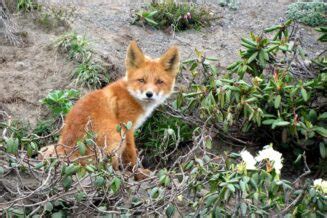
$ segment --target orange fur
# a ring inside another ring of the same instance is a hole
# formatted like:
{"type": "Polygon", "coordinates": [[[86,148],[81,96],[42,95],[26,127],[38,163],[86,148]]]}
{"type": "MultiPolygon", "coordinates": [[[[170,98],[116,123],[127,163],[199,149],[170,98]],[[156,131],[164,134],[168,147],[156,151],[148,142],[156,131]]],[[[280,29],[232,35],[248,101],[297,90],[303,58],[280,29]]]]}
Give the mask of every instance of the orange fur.
{"type": "MultiPolygon", "coordinates": [[[[70,153],[75,146],[78,140],[82,139],[86,133],[86,129],[90,129],[95,133],[97,146],[101,147],[107,155],[116,155],[112,160],[113,169],[118,169],[118,157],[122,157],[123,163],[133,166],[136,164],[137,156],[137,151],[134,140],[134,131],[151,113],[151,112],[171,94],[175,82],[175,78],[179,68],[179,55],[177,47],[171,47],[160,59],[153,59],[145,57],[134,40],[129,46],[127,53],[125,62],[126,68],[126,77],[110,84],[103,89],[94,91],[81,98],[74,106],[65,118],[64,127],[61,133],[57,148],[57,153],[61,155],[70,153]],[[130,120],[133,124],[132,129],[126,132],[126,139],[122,144],[121,134],[117,132],[116,126],[122,123],[127,123],[130,120]],[[153,95],[150,99],[146,93],[150,91],[153,95]]],[[[54,154],[54,149],[49,149],[43,152],[43,156],[46,157],[54,154]]],[[[80,157],[79,151],[75,151],[70,158],[71,160],[80,157]]],[[[91,153],[90,148],[87,154],[91,153]]]]}

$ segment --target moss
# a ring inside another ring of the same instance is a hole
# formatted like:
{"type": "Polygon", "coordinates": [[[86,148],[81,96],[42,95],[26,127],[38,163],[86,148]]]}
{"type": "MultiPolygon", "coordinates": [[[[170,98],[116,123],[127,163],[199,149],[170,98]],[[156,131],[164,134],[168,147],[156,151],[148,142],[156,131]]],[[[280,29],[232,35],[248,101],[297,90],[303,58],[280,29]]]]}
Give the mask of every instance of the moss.
{"type": "Polygon", "coordinates": [[[287,14],[288,18],[302,23],[311,26],[315,26],[326,25],[327,23],[326,13],[327,9],[327,4],[322,2],[297,2],[289,5],[287,12],[287,14]]]}

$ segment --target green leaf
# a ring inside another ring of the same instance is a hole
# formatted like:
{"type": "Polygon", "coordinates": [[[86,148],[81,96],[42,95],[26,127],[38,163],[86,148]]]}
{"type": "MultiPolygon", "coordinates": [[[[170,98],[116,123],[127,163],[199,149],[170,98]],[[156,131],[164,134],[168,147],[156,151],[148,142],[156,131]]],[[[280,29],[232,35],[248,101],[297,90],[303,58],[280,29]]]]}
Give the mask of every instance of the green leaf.
{"type": "Polygon", "coordinates": [[[271,32],[276,30],[282,27],[281,25],[278,25],[274,26],[264,29],[265,32],[271,32]]]}
{"type": "Polygon", "coordinates": [[[167,208],[166,209],[166,215],[168,218],[173,217],[174,214],[176,209],[173,205],[169,204],[167,208]]]}
{"type": "Polygon", "coordinates": [[[150,194],[151,198],[155,199],[158,198],[160,193],[159,192],[159,188],[158,187],[154,187],[151,191],[151,193],[150,194]]]}
{"type": "Polygon", "coordinates": [[[320,154],[323,159],[326,158],[326,145],[322,142],[320,142],[319,146],[320,150],[320,154]]]}
{"type": "Polygon", "coordinates": [[[300,163],[299,162],[302,158],[303,155],[301,154],[299,154],[294,162],[294,164],[300,163]]]}
{"type": "Polygon", "coordinates": [[[42,162],[40,162],[36,164],[34,168],[37,169],[41,169],[44,165],[44,163],[42,162]]]}
{"type": "Polygon", "coordinates": [[[64,178],[62,182],[63,186],[65,190],[65,191],[69,190],[69,189],[71,186],[73,181],[71,176],[68,176],[64,177],[64,178]]]}
{"type": "Polygon", "coordinates": [[[264,49],[262,50],[264,59],[267,61],[269,60],[269,56],[268,52],[264,49]]]}
{"type": "Polygon", "coordinates": [[[267,125],[271,125],[277,120],[273,119],[267,119],[266,121],[265,119],[262,123],[262,124],[267,125]]]}
{"type": "Polygon", "coordinates": [[[105,181],[104,177],[100,176],[97,176],[95,182],[95,184],[97,187],[101,187],[105,185],[105,181]]]}
{"type": "Polygon", "coordinates": [[[85,193],[81,191],[80,191],[76,193],[74,197],[75,197],[76,201],[79,202],[83,201],[86,197],[86,193],[85,193]]]}
{"type": "Polygon", "coordinates": [[[120,188],[121,184],[121,179],[117,177],[114,177],[111,184],[111,190],[115,193],[117,193],[120,188]]]}
{"type": "Polygon", "coordinates": [[[77,171],[80,167],[73,164],[72,164],[68,166],[67,166],[64,171],[64,174],[68,176],[73,174],[77,172],[77,171]]]}
{"type": "Polygon", "coordinates": [[[63,210],[59,210],[61,211],[56,212],[52,214],[51,213],[51,218],[62,218],[66,217],[66,215],[64,211],[63,210]]]}
{"type": "Polygon", "coordinates": [[[281,101],[281,96],[279,95],[277,96],[276,97],[274,102],[274,106],[277,110],[279,108],[281,101]]]}
{"type": "Polygon", "coordinates": [[[307,91],[303,88],[301,88],[301,94],[303,98],[304,101],[307,101],[308,100],[308,96],[307,91]]]}
{"type": "Polygon", "coordinates": [[[327,118],[327,112],[325,112],[323,113],[318,116],[318,120],[326,120],[327,118]]]}
{"type": "Polygon", "coordinates": [[[317,119],[317,112],[315,110],[311,109],[310,110],[308,116],[309,114],[309,118],[311,122],[315,122],[317,119]]]}
{"type": "Polygon", "coordinates": [[[78,141],[77,143],[79,150],[80,155],[84,156],[86,153],[86,146],[82,141],[78,141]]]}
{"type": "Polygon", "coordinates": [[[44,206],[45,211],[51,212],[53,210],[53,206],[51,202],[47,202],[44,206]]]}
{"type": "Polygon", "coordinates": [[[259,53],[259,61],[261,66],[264,67],[265,67],[266,63],[265,54],[264,50],[261,50],[259,53]]]}
{"type": "Polygon", "coordinates": [[[212,150],[212,140],[209,138],[208,138],[205,140],[205,144],[206,148],[210,150],[211,148],[212,150]]]}
{"type": "Polygon", "coordinates": [[[159,179],[160,184],[165,185],[163,186],[168,186],[170,184],[170,180],[169,176],[165,175],[162,175],[159,179]]]}
{"type": "Polygon", "coordinates": [[[248,65],[249,64],[257,57],[258,53],[259,52],[254,52],[247,61],[248,65]]]}
{"type": "Polygon", "coordinates": [[[291,123],[290,122],[281,120],[276,120],[273,124],[273,129],[275,125],[276,126],[280,126],[279,127],[283,126],[287,126],[291,123]]]}
{"type": "Polygon", "coordinates": [[[154,17],[153,16],[158,13],[158,11],[156,10],[151,12],[147,15],[150,17],[154,17]]]}
{"type": "Polygon", "coordinates": [[[319,134],[324,137],[327,137],[327,129],[323,127],[314,127],[313,130],[319,134]]]}
{"type": "Polygon", "coordinates": [[[245,43],[254,47],[258,46],[257,45],[257,43],[250,39],[245,38],[241,38],[241,41],[245,42],[245,43]]]}
{"type": "Polygon", "coordinates": [[[206,207],[210,207],[211,206],[216,202],[219,197],[219,195],[217,194],[214,194],[210,195],[208,198],[207,196],[206,203],[206,207]]]}
{"type": "Polygon", "coordinates": [[[234,193],[235,191],[235,186],[231,184],[228,184],[227,186],[230,191],[234,193]]]}
{"type": "Polygon", "coordinates": [[[96,168],[92,165],[88,165],[84,168],[89,172],[91,172],[91,173],[95,171],[96,168]]]}
{"type": "Polygon", "coordinates": [[[247,208],[247,207],[246,203],[242,202],[240,206],[242,216],[246,216],[247,208]]]}
{"type": "Polygon", "coordinates": [[[143,18],[151,25],[155,26],[159,24],[152,19],[147,17],[143,18]]]}
{"type": "Polygon", "coordinates": [[[10,138],[5,139],[6,145],[6,150],[7,152],[12,154],[16,154],[18,153],[19,141],[17,138],[10,137],[10,138]]]}
{"type": "Polygon", "coordinates": [[[4,172],[4,168],[0,166],[0,175],[3,175],[5,171],[4,172]]]}

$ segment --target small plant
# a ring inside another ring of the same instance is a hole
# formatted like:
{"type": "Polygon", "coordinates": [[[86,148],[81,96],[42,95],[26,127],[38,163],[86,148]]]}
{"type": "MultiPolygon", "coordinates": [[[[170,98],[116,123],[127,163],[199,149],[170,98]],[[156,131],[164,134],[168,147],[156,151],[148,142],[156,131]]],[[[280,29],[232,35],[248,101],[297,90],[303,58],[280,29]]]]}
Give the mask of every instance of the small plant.
{"type": "Polygon", "coordinates": [[[104,74],[104,70],[101,65],[94,63],[90,60],[88,60],[78,65],[76,69],[73,72],[73,78],[75,78],[75,82],[79,85],[81,85],[85,86],[89,88],[100,88],[107,84],[109,80],[108,76],[104,74]]]}
{"type": "Polygon", "coordinates": [[[229,7],[230,9],[237,10],[239,6],[239,4],[238,0],[219,0],[219,5],[223,6],[224,7],[229,7]]]}
{"type": "Polygon", "coordinates": [[[294,44],[288,42],[289,38],[288,27],[293,23],[289,20],[284,23],[279,25],[268,28],[264,31],[268,32],[277,31],[272,40],[265,38],[261,36],[257,36],[251,33],[249,39],[243,37],[241,44],[246,50],[240,50],[240,56],[242,60],[234,63],[230,65],[227,69],[233,72],[238,74],[241,79],[243,78],[245,73],[249,73],[252,76],[260,76],[263,72],[266,67],[269,63],[275,62],[276,56],[278,51],[287,52],[292,50],[294,44]]]}
{"type": "Polygon", "coordinates": [[[78,60],[76,61],[82,62],[85,60],[89,59],[91,55],[90,49],[88,47],[89,42],[83,37],[78,35],[74,32],[73,32],[62,35],[56,42],[55,45],[59,50],[60,51],[64,53],[68,53],[69,58],[73,60],[78,60]]]}
{"type": "Polygon", "coordinates": [[[160,156],[160,154],[173,151],[177,145],[178,147],[180,143],[184,143],[192,140],[192,127],[184,122],[185,121],[173,117],[169,117],[162,112],[156,112],[142,127],[141,129],[136,132],[136,136],[139,141],[141,146],[147,149],[156,156],[160,156]]]}
{"type": "Polygon", "coordinates": [[[293,3],[288,6],[287,14],[288,18],[305,24],[311,26],[327,25],[326,13],[327,9],[327,4],[322,1],[315,1],[313,2],[297,2],[293,3]]]}
{"type": "Polygon", "coordinates": [[[171,27],[173,31],[180,31],[194,28],[195,29],[199,29],[202,27],[210,26],[210,22],[214,19],[214,16],[205,8],[201,6],[192,4],[181,3],[177,3],[171,0],[160,3],[151,3],[145,10],[141,10],[135,14],[135,18],[133,23],[147,24],[153,27],[164,30],[171,27]]]}
{"type": "Polygon", "coordinates": [[[92,59],[92,52],[88,45],[89,44],[85,37],[82,37],[73,32],[72,33],[68,33],[62,36],[57,40],[55,45],[60,52],[68,53],[69,58],[78,62],[78,64],[74,71],[72,72],[72,76],[75,80],[76,84],[85,86],[89,88],[100,88],[106,85],[109,81],[109,77],[106,73],[104,68],[99,64],[95,63],[92,59]]]}
{"type": "Polygon", "coordinates": [[[73,104],[74,100],[78,99],[80,95],[79,91],[72,89],[68,90],[56,90],[49,93],[48,96],[41,100],[41,103],[47,106],[55,116],[58,116],[67,114],[71,108],[73,104]]]}
{"type": "Polygon", "coordinates": [[[33,0],[17,0],[17,10],[20,11],[26,12],[36,9],[40,7],[40,5],[39,5],[33,0]]]}
{"type": "Polygon", "coordinates": [[[327,42],[327,26],[325,27],[321,27],[316,29],[317,31],[321,33],[320,37],[317,39],[322,42],[327,42]]]}

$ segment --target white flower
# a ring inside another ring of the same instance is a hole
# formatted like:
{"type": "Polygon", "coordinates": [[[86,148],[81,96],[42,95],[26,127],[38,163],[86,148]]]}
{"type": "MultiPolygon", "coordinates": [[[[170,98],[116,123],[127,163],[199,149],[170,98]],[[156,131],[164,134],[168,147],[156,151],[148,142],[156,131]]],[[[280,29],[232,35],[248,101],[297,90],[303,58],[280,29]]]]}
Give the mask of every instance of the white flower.
{"type": "Polygon", "coordinates": [[[272,166],[275,170],[275,172],[279,175],[283,166],[282,161],[283,161],[282,156],[282,155],[280,152],[276,151],[271,147],[273,146],[268,145],[266,146],[265,146],[263,150],[259,151],[259,153],[256,157],[255,159],[259,162],[267,159],[270,161],[273,166],[272,166]]]}
{"type": "Polygon", "coordinates": [[[322,191],[322,193],[327,194],[327,181],[323,180],[321,178],[319,179],[314,180],[314,188],[319,191],[322,191]]]}
{"type": "Polygon", "coordinates": [[[243,150],[240,154],[242,159],[246,166],[246,169],[249,170],[255,170],[256,168],[255,166],[257,162],[253,156],[246,150],[243,150]]]}

